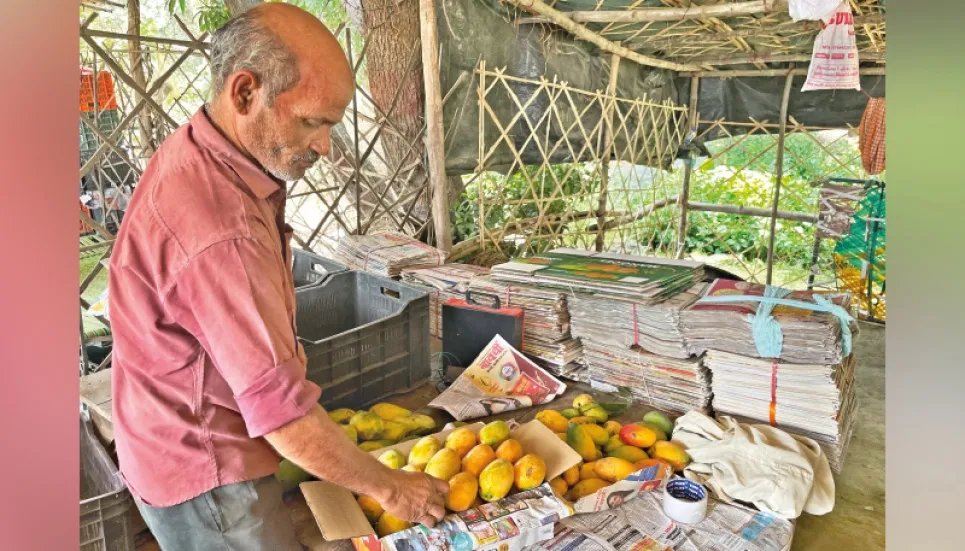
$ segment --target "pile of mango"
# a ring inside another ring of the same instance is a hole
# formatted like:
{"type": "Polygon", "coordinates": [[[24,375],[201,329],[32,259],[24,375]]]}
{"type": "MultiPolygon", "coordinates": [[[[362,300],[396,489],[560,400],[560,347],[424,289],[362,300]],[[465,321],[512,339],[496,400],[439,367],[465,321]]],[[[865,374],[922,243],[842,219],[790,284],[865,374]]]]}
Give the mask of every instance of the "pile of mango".
{"type": "Polygon", "coordinates": [[[638,470],[655,465],[662,465],[668,474],[673,471],[682,471],[690,461],[686,451],[669,440],[674,427],[672,421],[660,411],[652,411],[646,414],[641,422],[623,425],[609,418],[605,408],[596,403],[592,396],[584,394],[574,398],[573,407],[558,411],[549,409],[538,412],[536,418],[555,433],[582,457],[583,463],[568,470],[561,476],[549,482],[558,496],[574,501],[622,479],[638,470]]]}
{"type": "MultiPolygon", "coordinates": [[[[421,472],[449,482],[449,492],[446,498],[446,506],[449,511],[460,512],[487,502],[497,501],[515,490],[529,490],[543,483],[546,475],[545,461],[533,453],[527,454],[518,440],[510,438],[509,426],[503,421],[494,421],[484,426],[478,436],[467,427],[456,428],[442,442],[434,436],[425,436],[418,441],[407,456],[396,450],[386,450],[378,460],[390,468],[421,472]]],[[[367,496],[358,496],[358,504],[381,537],[409,528],[412,524],[399,519],[384,511],[377,501],[367,496]]]]}
{"type": "Polygon", "coordinates": [[[388,403],[379,403],[366,410],[357,411],[345,408],[334,410],[328,413],[331,419],[341,425],[348,437],[366,451],[373,451],[402,441],[436,432],[436,424],[432,417],[422,414],[414,413],[404,408],[388,403]]]}

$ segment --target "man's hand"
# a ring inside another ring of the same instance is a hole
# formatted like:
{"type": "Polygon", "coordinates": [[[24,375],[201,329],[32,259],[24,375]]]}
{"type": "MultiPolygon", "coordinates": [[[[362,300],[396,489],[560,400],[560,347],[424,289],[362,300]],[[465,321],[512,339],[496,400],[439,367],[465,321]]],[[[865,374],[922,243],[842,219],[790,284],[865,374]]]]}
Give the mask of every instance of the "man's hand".
{"type": "Polygon", "coordinates": [[[433,526],[445,516],[445,501],[444,496],[449,492],[449,483],[419,472],[397,471],[391,471],[390,481],[381,496],[380,503],[385,511],[401,519],[424,524],[429,527],[433,526]]]}

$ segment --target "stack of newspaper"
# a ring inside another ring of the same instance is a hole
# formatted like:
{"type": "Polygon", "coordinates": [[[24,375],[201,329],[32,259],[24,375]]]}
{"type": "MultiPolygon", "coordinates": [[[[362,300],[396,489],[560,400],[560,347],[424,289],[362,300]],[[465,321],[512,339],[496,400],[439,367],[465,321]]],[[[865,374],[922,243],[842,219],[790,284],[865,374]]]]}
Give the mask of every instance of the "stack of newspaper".
{"type": "Polygon", "coordinates": [[[635,346],[661,356],[683,359],[689,358],[690,354],[680,327],[680,313],[699,297],[707,283],[699,283],[661,303],[652,305],[608,298],[598,295],[578,294],[568,297],[573,335],[582,339],[623,348],[635,346]]]}
{"type": "Polygon", "coordinates": [[[523,321],[523,336],[522,351],[529,356],[538,364],[557,376],[574,375],[578,370],[583,353],[580,341],[571,337],[570,328],[570,318],[566,294],[560,290],[513,284],[495,280],[491,277],[474,277],[469,284],[469,290],[475,294],[491,295],[499,298],[501,306],[521,308],[524,312],[523,321]]]}
{"type": "Polygon", "coordinates": [[[590,340],[584,340],[584,357],[589,368],[591,383],[596,389],[607,392],[616,392],[620,386],[628,388],[635,400],[665,411],[682,412],[693,410],[707,412],[710,404],[711,394],[710,377],[700,358],[679,359],[660,356],[641,350],[615,346],[590,340]]]}
{"type": "Polygon", "coordinates": [[[640,304],[655,304],[674,296],[704,279],[703,264],[690,261],[665,259],[609,253],[601,253],[571,249],[556,249],[542,255],[517,259],[507,263],[497,265],[492,268],[492,279],[503,282],[561,289],[571,294],[583,293],[628,299],[640,304]]]}
{"type": "Polygon", "coordinates": [[[841,472],[853,428],[857,407],[855,395],[855,359],[853,353],[838,364],[795,364],[748,357],[719,351],[707,351],[704,363],[712,373],[713,406],[716,412],[730,415],[743,422],[771,424],[785,431],[810,438],[818,442],[824,450],[833,471],[841,472]]]}
{"type": "Polygon", "coordinates": [[[446,253],[410,237],[399,234],[384,233],[371,235],[348,235],[341,238],[335,253],[335,259],[351,269],[363,270],[386,277],[397,277],[403,268],[420,265],[426,266],[431,265],[438,266],[445,263],[446,253]]]}
{"type": "Polygon", "coordinates": [[[442,338],[442,306],[448,299],[453,298],[463,299],[471,281],[475,278],[488,275],[489,269],[485,267],[463,264],[452,263],[439,266],[403,268],[401,274],[403,281],[426,290],[430,298],[430,333],[437,338],[442,338]]]}
{"type": "MultiPolygon", "coordinates": [[[[691,353],[699,355],[708,350],[719,350],[750,357],[762,357],[755,339],[755,330],[774,342],[773,327],[763,327],[768,331],[761,331],[760,324],[755,324],[755,318],[766,290],[764,285],[746,282],[718,279],[708,286],[701,297],[681,314],[682,331],[691,353]]],[[[844,349],[845,331],[851,336],[857,333],[857,324],[847,314],[851,303],[849,294],[828,294],[811,291],[789,291],[770,288],[767,293],[782,295],[779,299],[815,306],[806,308],[779,304],[773,307],[771,314],[780,327],[780,359],[785,362],[830,365],[841,363],[846,353],[844,349]],[[817,294],[842,309],[845,316],[844,328],[840,318],[832,313],[821,311],[817,294]]]]}

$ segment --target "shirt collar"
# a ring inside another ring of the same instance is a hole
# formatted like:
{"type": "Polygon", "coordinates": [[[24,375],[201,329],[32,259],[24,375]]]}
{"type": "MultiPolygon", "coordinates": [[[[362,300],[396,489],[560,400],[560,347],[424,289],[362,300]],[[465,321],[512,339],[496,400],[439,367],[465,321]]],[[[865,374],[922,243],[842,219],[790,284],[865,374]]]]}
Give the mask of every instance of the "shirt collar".
{"type": "Polygon", "coordinates": [[[213,124],[207,114],[203,106],[191,119],[190,123],[194,134],[199,144],[206,148],[218,158],[227,164],[238,174],[241,179],[259,199],[265,199],[277,192],[285,190],[285,184],[267,174],[253,161],[236,148],[213,124]]]}

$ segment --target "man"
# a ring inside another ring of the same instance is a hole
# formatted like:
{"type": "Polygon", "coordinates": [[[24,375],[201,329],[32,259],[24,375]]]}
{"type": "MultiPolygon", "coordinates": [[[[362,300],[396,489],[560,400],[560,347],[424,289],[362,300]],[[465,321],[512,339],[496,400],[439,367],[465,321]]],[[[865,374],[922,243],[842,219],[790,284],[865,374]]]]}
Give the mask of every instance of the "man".
{"type": "Polygon", "coordinates": [[[320,478],[375,498],[394,516],[431,525],[443,516],[447,484],[423,474],[390,470],[357,448],[317,404],[321,389],[305,379],[305,354],[296,340],[289,226],[284,223],[285,181],[296,180],[329,149],[330,131],[341,119],[354,91],[353,75],[337,41],[317,19],[292,5],[263,4],[228,22],[212,39],[212,101],[159,147],[141,178],[115,246],[110,273],[111,306],[114,335],[113,401],[116,444],[122,473],[149,528],[166,551],[205,550],[301,550],[282,502],[280,486],[273,478],[281,455],[320,478]]]}

